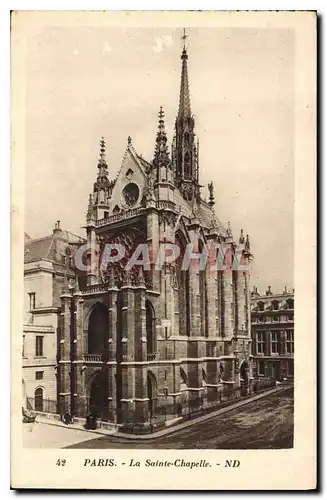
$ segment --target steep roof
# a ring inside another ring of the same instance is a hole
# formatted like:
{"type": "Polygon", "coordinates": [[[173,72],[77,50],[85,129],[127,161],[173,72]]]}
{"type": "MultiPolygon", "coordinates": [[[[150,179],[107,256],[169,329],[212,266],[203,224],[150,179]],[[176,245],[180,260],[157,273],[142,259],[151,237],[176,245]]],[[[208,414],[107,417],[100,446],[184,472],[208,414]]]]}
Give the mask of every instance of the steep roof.
{"type": "Polygon", "coordinates": [[[213,219],[214,219],[216,226],[219,231],[220,234],[224,236],[226,235],[226,229],[221,222],[217,216],[215,212],[212,211],[212,210],[204,200],[201,200],[200,204],[199,205],[199,212],[200,218],[204,223],[206,227],[210,227],[212,225],[213,219]]]}
{"type": "Polygon", "coordinates": [[[53,248],[54,239],[54,235],[50,235],[42,238],[36,239],[31,239],[25,242],[24,249],[25,250],[24,261],[27,262],[38,259],[48,259],[53,260],[54,254],[50,251],[54,249],[53,248]]]}
{"type": "Polygon", "coordinates": [[[29,262],[41,259],[55,260],[56,246],[56,240],[61,240],[65,241],[69,244],[81,244],[87,240],[70,232],[65,230],[57,230],[50,235],[40,238],[35,239],[31,238],[29,240],[25,239],[24,251],[24,262],[29,262]]]}
{"type": "Polygon", "coordinates": [[[150,167],[151,167],[151,165],[148,161],[143,158],[143,156],[136,153],[136,156],[138,160],[142,167],[146,170],[150,167]]]}

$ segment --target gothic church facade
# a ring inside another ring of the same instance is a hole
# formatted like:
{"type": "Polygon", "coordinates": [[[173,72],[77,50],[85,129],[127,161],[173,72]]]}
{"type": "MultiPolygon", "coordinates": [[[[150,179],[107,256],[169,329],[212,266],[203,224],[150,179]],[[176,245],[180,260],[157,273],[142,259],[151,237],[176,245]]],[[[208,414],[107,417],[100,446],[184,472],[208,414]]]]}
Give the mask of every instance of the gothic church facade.
{"type": "Polygon", "coordinates": [[[199,175],[199,145],[195,135],[195,122],[191,109],[188,79],[188,54],[184,45],[181,58],[182,63],[179,106],[175,123],[175,136],[169,149],[165,128],[163,111],[160,107],[154,157],[150,162],[138,154],[129,138],[121,167],[115,179],[110,178],[105,153],[105,143],[102,139],[97,177],[90,195],[86,219],[87,252],[85,261],[86,275],[64,291],[61,298],[61,323],[58,341],[58,395],[60,412],[67,410],[75,416],[84,417],[91,411],[108,421],[123,425],[133,421],[145,427],[162,407],[168,408],[165,417],[175,419],[186,407],[199,408],[223,399],[243,386],[250,392],[252,373],[250,318],[249,271],[213,270],[194,265],[184,270],[181,258],[163,264],[160,270],[155,268],[155,260],[162,244],[177,244],[183,254],[188,245],[192,244],[193,252],[203,253],[208,246],[217,243],[229,243],[233,251],[238,242],[244,245],[242,262],[247,264],[251,261],[250,241],[242,235],[235,241],[229,226],[225,229],[215,214],[213,184],[209,184],[209,197],[207,201],[202,196],[199,175]],[[107,267],[99,264],[107,243],[118,243],[126,247],[126,254],[120,261],[107,267]],[[150,260],[148,267],[136,266],[127,270],[126,263],[140,243],[148,243],[150,260]]]}

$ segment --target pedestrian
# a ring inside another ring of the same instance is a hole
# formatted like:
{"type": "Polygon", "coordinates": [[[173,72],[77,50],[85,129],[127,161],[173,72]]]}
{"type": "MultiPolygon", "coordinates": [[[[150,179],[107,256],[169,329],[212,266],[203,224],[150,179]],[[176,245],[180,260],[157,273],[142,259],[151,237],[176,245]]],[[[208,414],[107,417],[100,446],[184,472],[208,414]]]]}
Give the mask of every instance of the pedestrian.
{"type": "Polygon", "coordinates": [[[66,411],[64,415],[64,423],[67,425],[71,424],[72,420],[70,415],[68,411],[66,411]]]}

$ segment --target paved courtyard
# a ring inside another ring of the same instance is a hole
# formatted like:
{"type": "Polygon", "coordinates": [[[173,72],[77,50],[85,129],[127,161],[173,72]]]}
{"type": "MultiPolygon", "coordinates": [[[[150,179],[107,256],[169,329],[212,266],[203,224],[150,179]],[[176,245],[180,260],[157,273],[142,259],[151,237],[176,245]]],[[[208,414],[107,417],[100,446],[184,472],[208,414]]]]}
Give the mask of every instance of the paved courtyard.
{"type": "Polygon", "coordinates": [[[249,403],[242,407],[217,416],[165,436],[153,439],[138,439],[130,440],[122,437],[108,436],[100,436],[86,431],[60,427],[39,423],[30,426],[32,430],[27,429],[29,424],[24,425],[24,446],[29,447],[56,448],[114,449],[121,448],[129,449],[133,448],[154,449],[186,449],[190,448],[207,449],[254,449],[289,448],[293,446],[293,393],[291,388],[283,391],[249,403]]]}
{"type": "Polygon", "coordinates": [[[94,440],[94,434],[81,430],[77,430],[69,428],[65,428],[37,422],[33,424],[23,424],[23,445],[27,448],[62,448],[82,442],[85,442],[89,439],[94,440]]]}

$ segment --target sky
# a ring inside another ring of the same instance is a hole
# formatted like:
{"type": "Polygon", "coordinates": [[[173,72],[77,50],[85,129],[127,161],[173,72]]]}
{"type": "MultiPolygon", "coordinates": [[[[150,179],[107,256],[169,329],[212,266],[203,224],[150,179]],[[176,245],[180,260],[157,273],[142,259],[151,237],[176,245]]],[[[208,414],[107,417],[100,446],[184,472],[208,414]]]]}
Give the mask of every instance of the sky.
{"type": "MultiPolygon", "coordinates": [[[[57,219],[63,228],[82,235],[89,194],[96,178],[100,139],[103,135],[107,144],[107,159],[110,177],[114,178],[121,164],[129,135],[137,152],[150,161],[153,157],[159,107],[163,105],[168,139],[171,144],[175,116],[177,112],[181,65],[182,30],[174,28],[117,28],[80,26],[69,28],[59,26],[51,28],[34,27],[26,42],[26,105],[25,230],[31,237],[41,237],[50,233],[57,219]]],[[[229,220],[234,236],[238,237],[241,228],[249,234],[254,257],[250,279],[263,293],[269,284],[275,292],[293,287],[294,224],[294,32],[288,29],[226,28],[188,28],[188,68],[192,111],[200,144],[200,181],[203,186],[203,197],[207,198],[207,183],[212,180],[215,186],[216,213],[225,226],[229,220]]]]}

